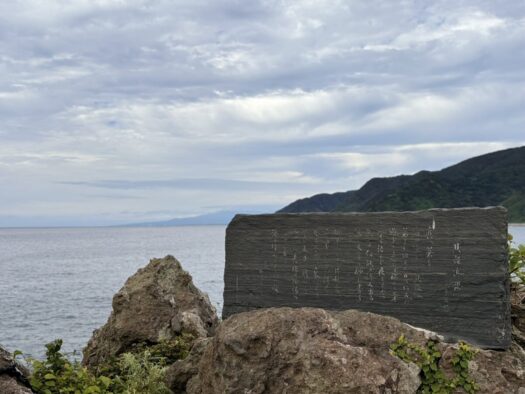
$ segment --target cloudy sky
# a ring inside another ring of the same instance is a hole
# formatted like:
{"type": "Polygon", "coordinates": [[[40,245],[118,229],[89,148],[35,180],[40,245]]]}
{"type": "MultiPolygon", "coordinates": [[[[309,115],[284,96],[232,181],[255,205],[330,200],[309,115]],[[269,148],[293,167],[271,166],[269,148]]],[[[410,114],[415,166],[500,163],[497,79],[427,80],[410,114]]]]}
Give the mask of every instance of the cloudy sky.
{"type": "Polygon", "coordinates": [[[98,225],[186,217],[220,210],[269,211],[310,194],[358,189],[368,178],[439,169],[474,155],[525,144],[525,2],[513,0],[389,1],[282,0],[278,1],[124,0],[14,0],[0,2],[0,226],[59,225],[98,225]]]}

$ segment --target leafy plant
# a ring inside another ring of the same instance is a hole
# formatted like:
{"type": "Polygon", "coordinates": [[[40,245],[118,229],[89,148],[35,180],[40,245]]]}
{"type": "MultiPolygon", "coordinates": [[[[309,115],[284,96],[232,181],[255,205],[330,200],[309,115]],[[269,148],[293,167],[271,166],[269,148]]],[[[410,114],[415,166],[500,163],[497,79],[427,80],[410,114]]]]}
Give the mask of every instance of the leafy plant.
{"type": "Polygon", "coordinates": [[[437,343],[430,339],[425,346],[422,346],[408,342],[402,334],[397,341],[390,346],[391,354],[398,357],[405,362],[409,363],[413,363],[419,366],[421,370],[422,383],[418,391],[425,394],[429,393],[446,394],[453,393],[456,389],[460,388],[469,394],[475,393],[478,389],[477,385],[469,375],[468,366],[476,352],[467,344],[460,342],[458,349],[453,357],[451,361],[453,370],[456,375],[452,378],[448,378],[440,366],[440,362],[442,355],[437,347],[437,343]]]}
{"type": "Polygon", "coordinates": [[[86,368],[81,366],[78,362],[71,362],[60,352],[62,345],[62,340],[58,339],[46,345],[46,360],[42,361],[36,360],[30,360],[33,368],[33,372],[30,378],[30,383],[33,390],[39,394],[66,394],[70,393],[75,394],[109,394],[113,393],[111,386],[113,385],[113,380],[105,376],[101,376],[97,377],[91,374],[86,368]]]}
{"type": "Polygon", "coordinates": [[[512,278],[516,281],[521,284],[525,284],[525,245],[520,245],[514,246],[513,238],[511,234],[508,235],[509,270],[512,278]]]}
{"type": "Polygon", "coordinates": [[[121,356],[119,363],[119,367],[121,374],[115,378],[118,384],[119,388],[123,394],[169,394],[171,392],[165,384],[164,381],[166,366],[165,359],[157,363],[153,361],[152,354],[147,350],[138,354],[126,353],[121,356]]]}
{"type": "Polygon", "coordinates": [[[171,364],[180,359],[184,359],[189,353],[195,338],[192,334],[184,333],[171,340],[163,340],[158,343],[154,344],[141,343],[134,345],[132,350],[130,352],[134,354],[139,354],[147,351],[152,359],[162,360],[168,364],[171,364]]]}
{"type": "MultiPolygon", "coordinates": [[[[93,371],[81,366],[78,361],[70,361],[61,351],[63,340],[58,339],[46,345],[46,359],[42,361],[33,359],[28,359],[33,371],[30,378],[32,389],[38,394],[167,394],[172,393],[164,382],[166,366],[187,356],[190,350],[194,337],[188,334],[184,334],[174,339],[156,344],[149,344],[145,343],[136,344],[131,351],[114,358],[93,371]]],[[[19,351],[14,354],[15,358],[23,354],[19,351]]]]}
{"type": "MultiPolygon", "coordinates": [[[[146,351],[149,362],[161,365],[169,365],[180,359],[184,359],[188,355],[195,337],[190,334],[184,333],[171,340],[164,340],[156,344],[140,343],[134,344],[128,353],[141,358],[146,351]]],[[[96,367],[93,372],[97,375],[103,375],[111,377],[122,375],[121,363],[120,361],[123,355],[117,357],[113,357],[96,367]]]]}

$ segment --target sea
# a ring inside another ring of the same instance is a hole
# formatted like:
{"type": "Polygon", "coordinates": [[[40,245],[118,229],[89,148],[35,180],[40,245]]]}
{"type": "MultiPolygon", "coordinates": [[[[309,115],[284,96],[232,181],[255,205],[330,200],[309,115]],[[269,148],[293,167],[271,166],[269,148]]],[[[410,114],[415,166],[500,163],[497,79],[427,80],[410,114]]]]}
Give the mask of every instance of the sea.
{"type": "MultiPolygon", "coordinates": [[[[225,225],[210,226],[91,228],[0,229],[0,345],[10,351],[21,350],[25,355],[36,358],[42,358],[45,352],[45,344],[57,338],[63,338],[65,352],[77,358],[95,329],[103,325],[110,314],[112,297],[122,286],[127,278],[154,257],[161,257],[170,254],[176,257],[193,277],[195,284],[207,294],[220,315],[222,307],[225,225]]],[[[525,243],[525,226],[511,225],[508,231],[514,235],[516,243],[525,243]]]]}

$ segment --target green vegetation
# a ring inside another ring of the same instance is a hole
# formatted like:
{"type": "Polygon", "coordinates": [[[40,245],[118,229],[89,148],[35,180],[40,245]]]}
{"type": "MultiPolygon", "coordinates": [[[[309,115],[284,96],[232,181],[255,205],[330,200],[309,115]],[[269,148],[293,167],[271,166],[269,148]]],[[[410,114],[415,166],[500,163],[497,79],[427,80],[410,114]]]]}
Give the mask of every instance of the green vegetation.
{"type": "Polygon", "coordinates": [[[525,223],[525,193],[522,192],[520,193],[517,192],[512,194],[509,198],[503,201],[501,205],[505,206],[508,210],[508,214],[511,222],[518,223],[525,223]]]}
{"type": "Polygon", "coordinates": [[[138,354],[129,353],[125,353],[120,357],[119,366],[121,373],[114,378],[119,393],[130,394],[170,394],[171,392],[164,382],[166,364],[164,359],[161,359],[156,362],[148,350],[138,354]]]}
{"type": "MultiPolygon", "coordinates": [[[[184,359],[189,353],[192,344],[195,338],[190,334],[185,333],[171,340],[164,340],[156,344],[140,343],[134,344],[128,353],[144,361],[158,365],[169,365],[180,359],[184,359]]],[[[102,375],[112,377],[121,376],[125,374],[125,370],[122,369],[121,363],[123,356],[119,356],[110,359],[98,366],[93,372],[98,376],[102,375]]]]}
{"type": "Polygon", "coordinates": [[[518,245],[515,247],[513,242],[513,238],[511,234],[509,234],[508,239],[509,261],[509,270],[513,280],[521,285],[525,285],[525,245],[518,245]]]}
{"type": "Polygon", "coordinates": [[[422,382],[418,391],[425,394],[429,393],[444,394],[452,393],[459,389],[463,389],[468,394],[475,393],[478,389],[477,385],[469,375],[468,367],[470,362],[475,355],[475,351],[467,344],[460,342],[458,348],[450,361],[454,375],[453,377],[447,377],[441,363],[442,354],[437,347],[437,343],[431,340],[428,341],[425,346],[421,346],[408,342],[402,334],[397,341],[391,345],[391,354],[408,363],[413,363],[419,366],[421,370],[421,378],[422,382]]]}
{"type": "Polygon", "coordinates": [[[81,366],[78,362],[70,362],[60,351],[62,344],[62,340],[56,340],[46,345],[46,360],[42,361],[34,360],[30,360],[33,370],[30,381],[33,390],[38,394],[61,394],[70,393],[74,394],[113,393],[114,382],[109,378],[105,376],[94,376],[86,368],[81,366]]]}
{"type": "MultiPolygon", "coordinates": [[[[71,361],[61,352],[62,340],[58,339],[46,345],[46,359],[42,361],[33,359],[28,359],[32,369],[30,380],[31,388],[38,394],[167,394],[172,393],[164,382],[166,367],[177,360],[185,358],[189,352],[193,338],[191,335],[184,334],[172,340],[150,345],[146,344],[136,344],[130,352],[125,353],[101,366],[95,371],[91,371],[84,367],[77,361],[71,361]]],[[[14,352],[14,357],[21,356],[21,351],[14,352]]]]}
{"type": "Polygon", "coordinates": [[[510,223],[525,223],[525,183],[522,178],[525,171],[525,146],[491,153],[473,158],[439,171],[422,171],[410,176],[404,175],[388,178],[373,178],[358,190],[332,194],[322,194],[296,201],[278,212],[351,212],[407,211],[434,208],[452,208],[474,206],[480,207],[501,205],[507,207],[510,223]]]}
{"type": "Polygon", "coordinates": [[[171,340],[164,340],[158,343],[154,344],[139,343],[134,345],[130,353],[141,354],[147,351],[150,355],[152,359],[162,360],[167,364],[171,364],[180,359],[184,359],[190,352],[192,344],[195,339],[194,335],[184,333],[171,340]]]}

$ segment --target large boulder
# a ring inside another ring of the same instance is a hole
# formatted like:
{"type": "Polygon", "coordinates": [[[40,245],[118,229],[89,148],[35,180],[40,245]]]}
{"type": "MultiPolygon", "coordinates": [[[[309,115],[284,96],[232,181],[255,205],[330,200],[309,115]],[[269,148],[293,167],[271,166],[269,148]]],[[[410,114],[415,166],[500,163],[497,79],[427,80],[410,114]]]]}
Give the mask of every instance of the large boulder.
{"type": "Polygon", "coordinates": [[[32,393],[32,391],[29,387],[28,380],[28,371],[15,362],[11,356],[11,354],[4,349],[0,347],[0,394],[21,394],[32,393]]]}
{"type": "Polygon", "coordinates": [[[393,318],[354,311],[335,313],[313,308],[271,308],[242,313],[232,316],[221,324],[212,340],[208,343],[199,362],[198,371],[189,381],[186,388],[188,393],[347,393],[415,393],[420,384],[419,368],[413,364],[408,364],[389,354],[389,344],[393,342],[403,333],[411,340],[423,344],[428,336],[427,332],[415,330],[393,318]]]}
{"type": "Polygon", "coordinates": [[[211,304],[207,295],[203,293],[194,285],[190,274],[183,270],[179,262],[172,255],[161,259],[152,259],[148,265],[129,278],[113,299],[113,310],[106,324],[101,328],[95,331],[83,352],[83,363],[91,368],[110,361],[120,354],[130,350],[137,344],[153,345],[163,341],[169,341],[184,333],[192,334],[196,338],[214,335],[218,320],[215,309],[211,304]]]}
{"type": "MultiPolygon", "coordinates": [[[[388,348],[403,334],[410,343],[425,345],[430,338],[435,341],[442,355],[440,366],[447,375],[452,376],[452,359],[457,351],[458,344],[445,343],[437,334],[407,325],[394,318],[353,310],[334,312],[313,308],[271,308],[236,314],[224,321],[217,330],[215,337],[204,341],[187,359],[179,361],[170,368],[168,374],[170,386],[176,393],[186,391],[191,394],[234,393],[395,393],[416,393],[421,383],[419,367],[411,363],[406,363],[391,355],[388,348]]],[[[507,351],[496,351],[475,349],[476,354],[468,366],[469,373],[479,387],[479,393],[496,394],[525,393],[525,353],[520,346],[515,344],[507,351]]]]}

